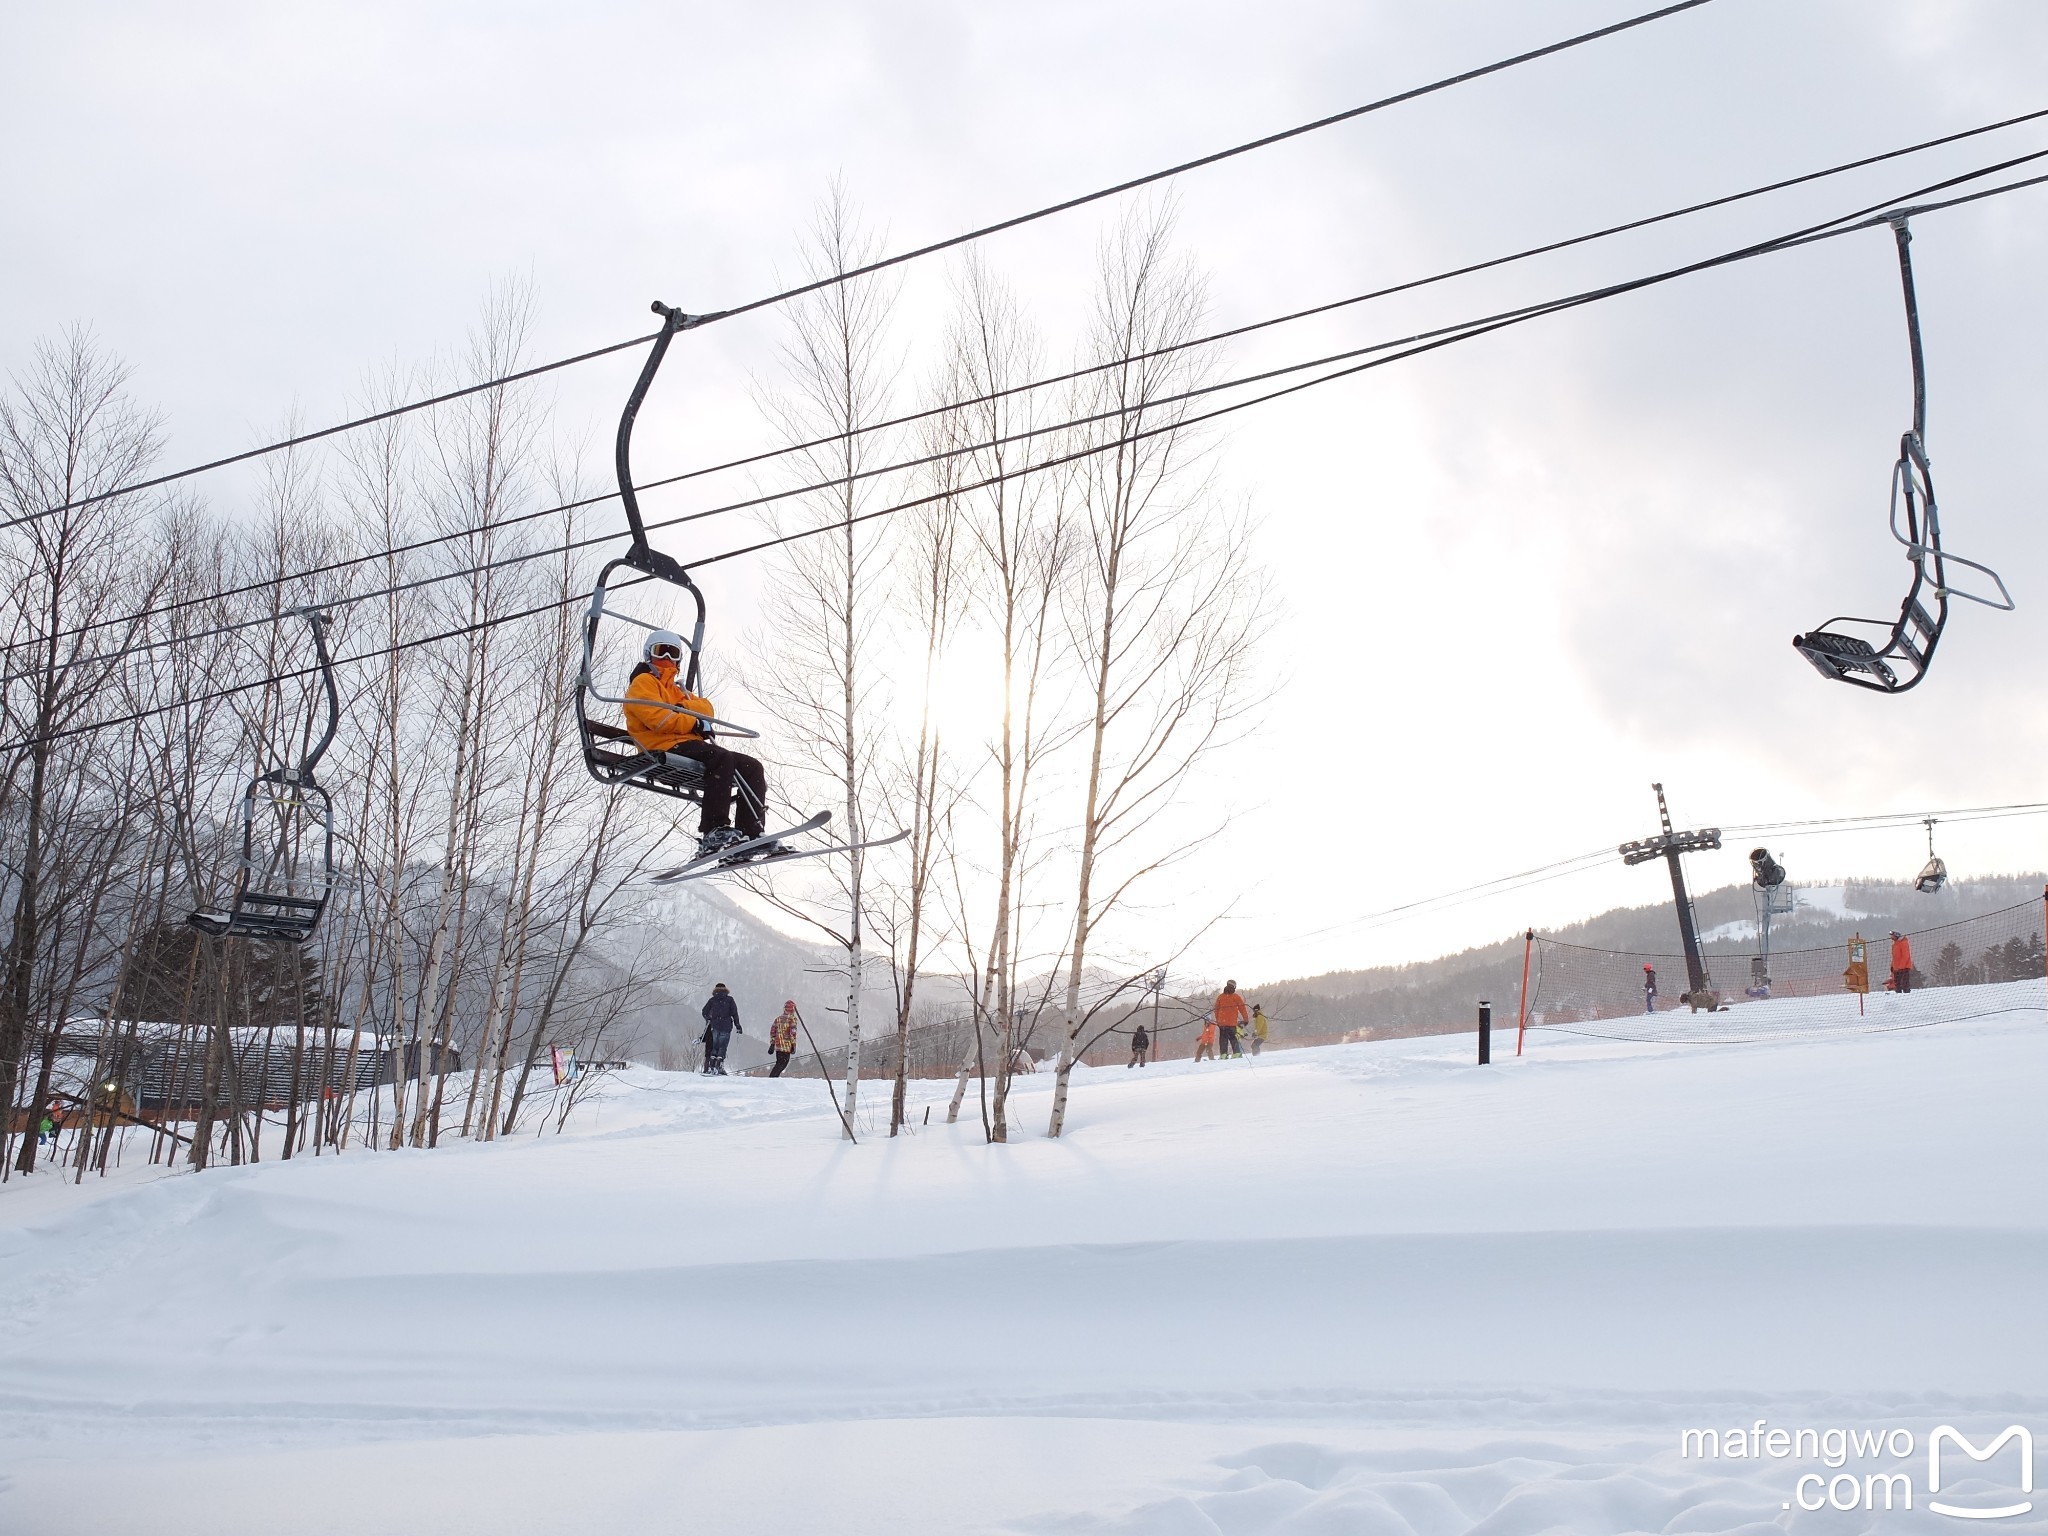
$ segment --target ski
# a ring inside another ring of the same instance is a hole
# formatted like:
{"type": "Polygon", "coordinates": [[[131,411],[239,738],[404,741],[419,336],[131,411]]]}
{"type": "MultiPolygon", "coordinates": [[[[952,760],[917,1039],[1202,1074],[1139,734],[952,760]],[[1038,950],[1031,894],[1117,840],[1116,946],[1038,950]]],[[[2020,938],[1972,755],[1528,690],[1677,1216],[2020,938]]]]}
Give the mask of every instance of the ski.
{"type": "Polygon", "coordinates": [[[800,824],[729,845],[712,853],[700,855],[680,865],[651,877],[652,883],[667,884],[713,872],[729,861],[746,862],[747,850],[817,830],[831,820],[831,811],[821,811],[800,824]]]}
{"type": "MultiPolygon", "coordinates": [[[[702,860],[655,878],[665,883],[678,883],[717,874],[759,869],[807,858],[883,847],[904,841],[910,832],[906,829],[888,837],[855,843],[832,843],[813,848],[785,849],[773,854],[748,857],[744,849],[757,844],[737,845],[710,860],[702,860]]],[[[761,842],[773,841],[765,837],[761,842]]]]}

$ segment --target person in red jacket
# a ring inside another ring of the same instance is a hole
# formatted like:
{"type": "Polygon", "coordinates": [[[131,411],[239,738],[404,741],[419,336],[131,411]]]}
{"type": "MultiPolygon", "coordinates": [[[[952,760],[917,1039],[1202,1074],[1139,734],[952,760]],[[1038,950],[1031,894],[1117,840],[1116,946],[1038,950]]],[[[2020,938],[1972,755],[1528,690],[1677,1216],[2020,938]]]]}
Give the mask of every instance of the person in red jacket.
{"type": "Polygon", "coordinates": [[[1899,995],[1910,993],[1913,968],[1910,940],[1897,929],[1890,932],[1891,943],[1890,964],[1892,989],[1899,995]]]}
{"type": "Polygon", "coordinates": [[[1212,1017],[1204,1021],[1193,1060],[1198,1063],[1205,1059],[1214,1058],[1218,1029],[1217,1021],[1212,1017]]]}
{"type": "Polygon", "coordinates": [[[1249,1011],[1245,1001],[1237,991],[1235,979],[1227,980],[1224,990],[1217,998],[1213,1013],[1219,1033],[1219,1057],[1242,1057],[1239,1030],[1249,1019],[1249,1011]]]}

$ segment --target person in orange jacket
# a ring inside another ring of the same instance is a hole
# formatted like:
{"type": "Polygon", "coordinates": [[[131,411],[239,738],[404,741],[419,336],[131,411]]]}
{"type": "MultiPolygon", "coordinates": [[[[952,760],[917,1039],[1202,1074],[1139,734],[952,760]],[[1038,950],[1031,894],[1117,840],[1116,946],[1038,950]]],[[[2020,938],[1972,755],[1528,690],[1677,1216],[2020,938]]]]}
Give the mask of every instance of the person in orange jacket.
{"type": "Polygon", "coordinates": [[[1910,993],[1913,968],[1910,940],[1897,929],[1890,932],[1891,943],[1890,962],[1892,989],[1899,995],[1910,993]]]}
{"type": "Polygon", "coordinates": [[[685,646],[680,636],[670,631],[653,630],[644,642],[642,662],[633,670],[626,690],[624,712],[627,731],[644,751],[697,760],[706,767],[699,828],[699,855],[762,836],[765,801],[765,772],[757,758],[722,747],[706,738],[700,718],[716,715],[711,700],[686,689],[678,678],[685,646]],[[737,828],[733,801],[737,784],[737,828]]]}
{"type": "Polygon", "coordinates": [[[1245,1001],[1237,991],[1235,979],[1230,979],[1216,1001],[1213,1016],[1220,1035],[1219,1054],[1223,1057],[1242,1057],[1239,1029],[1249,1021],[1250,1015],[1245,1001]]]}
{"type": "Polygon", "coordinates": [[[1204,1021],[1204,1026],[1198,1038],[1198,1045],[1193,1059],[1197,1062],[1207,1059],[1214,1059],[1219,1027],[1215,1018],[1211,1017],[1204,1021]]]}

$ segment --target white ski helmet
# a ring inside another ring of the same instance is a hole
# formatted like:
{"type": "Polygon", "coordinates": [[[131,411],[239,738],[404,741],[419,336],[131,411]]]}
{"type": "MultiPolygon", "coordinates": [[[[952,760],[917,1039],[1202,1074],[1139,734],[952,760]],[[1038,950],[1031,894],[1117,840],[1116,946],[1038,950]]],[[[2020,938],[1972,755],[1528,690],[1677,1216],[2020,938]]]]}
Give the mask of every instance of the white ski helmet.
{"type": "Polygon", "coordinates": [[[649,632],[643,646],[643,660],[652,661],[657,647],[666,646],[673,647],[679,659],[686,649],[683,639],[677,633],[667,630],[657,629],[649,632]]]}

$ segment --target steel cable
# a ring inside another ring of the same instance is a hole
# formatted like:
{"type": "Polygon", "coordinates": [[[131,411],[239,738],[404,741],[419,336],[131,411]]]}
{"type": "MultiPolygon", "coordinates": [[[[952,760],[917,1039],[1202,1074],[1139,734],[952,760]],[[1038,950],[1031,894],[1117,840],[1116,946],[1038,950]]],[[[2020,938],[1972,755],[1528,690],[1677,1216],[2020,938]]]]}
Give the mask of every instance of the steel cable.
{"type": "MultiPolygon", "coordinates": [[[[1932,212],[2048,182],[2043,175],[1935,203],[1920,204],[1869,219],[1866,208],[1769,240],[1644,276],[1451,327],[1431,339],[1221,407],[1132,432],[983,479],[785,535],[730,549],[690,562],[696,569],[851,527],[1144,441],[1392,363],[1402,361],[1534,319],[1640,290],[1684,276],[1851,233],[1898,215],[1932,212]]],[[[316,669],[300,669],[268,676],[123,716],[7,743],[0,750],[7,752],[126,724],[310,674],[316,669]]],[[[337,666],[460,637],[585,600],[580,595],[337,660],[337,666]]],[[[518,560],[546,557],[625,536],[614,532],[473,568],[479,572],[518,560]]],[[[2048,155],[2043,151],[1942,181],[1904,196],[1913,197],[2048,155]]],[[[1280,369],[1187,394],[1231,388],[1319,363],[1280,369]]],[[[663,527],[715,514],[703,511],[648,526],[663,527]]],[[[337,604],[371,600],[369,593],[337,604]]],[[[451,579],[468,573],[456,571],[435,579],[451,579]]],[[[1380,350],[1383,344],[1339,356],[1380,350]]]]}
{"type": "MultiPolygon", "coordinates": [[[[1673,4],[1301,124],[863,265],[731,307],[690,317],[692,327],[751,313],[1143,187],[1553,55],[1709,4],[1712,0],[1681,0],[1673,4]]],[[[0,530],[205,473],[585,362],[654,340],[655,332],[578,354],[172,472],[0,522],[0,530]]]]}
{"type": "MultiPolygon", "coordinates": [[[[1098,363],[911,412],[860,427],[853,436],[887,430],[1198,347],[1205,346],[1607,238],[1902,157],[2044,117],[2046,108],[1715,198],[1234,327],[1104,363],[1098,363]]],[[[305,581],[610,501],[619,495],[612,490],[451,532],[429,536],[300,571],[163,604],[150,613],[166,613],[206,603],[275,590],[288,583],[305,581]]],[[[659,489],[827,446],[850,435],[842,433],[786,445],[634,485],[637,491],[659,489]]],[[[106,628],[132,625],[148,615],[127,615],[88,621],[50,638],[60,640],[106,628]]],[[[182,642],[234,631],[247,625],[235,624],[178,638],[182,642]]],[[[0,646],[2,652],[50,641],[36,639],[0,646]]],[[[456,567],[434,579],[458,579],[469,571],[456,567]]],[[[0,685],[19,680],[18,675],[0,679],[0,685]]],[[[247,623],[269,622],[267,614],[247,623]]]]}

